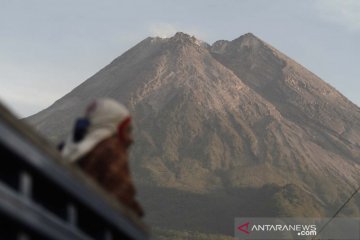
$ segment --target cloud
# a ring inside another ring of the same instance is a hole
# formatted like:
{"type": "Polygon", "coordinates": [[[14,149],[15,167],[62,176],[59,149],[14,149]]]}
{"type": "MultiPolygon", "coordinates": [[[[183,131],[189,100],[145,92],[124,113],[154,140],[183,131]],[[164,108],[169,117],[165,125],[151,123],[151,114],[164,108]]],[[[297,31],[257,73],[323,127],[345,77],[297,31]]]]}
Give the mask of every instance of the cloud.
{"type": "Polygon", "coordinates": [[[327,21],[335,23],[343,26],[352,31],[360,31],[360,0],[315,0],[316,8],[320,12],[320,17],[327,21]]]}
{"type": "Polygon", "coordinates": [[[156,23],[158,24],[153,24],[149,27],[149,31],[152,36],[155,36],[163,38],[167,38],[173,36],[178,30],[178,28],[173,25],[165,23],[156,23]]]}
{"type": "Polygon", "coordinates": [[[33,114],[47,107],[59,98],[67,93],[74,85],[76,73],[68,73],[63,68],[59,66],[59,69],[56,69],[49,64],[43,64],[34,62],[25,64],[21,62],[8,62],[0,60],[0,69],[1,77],[0,82],[1,86],[0,91],[0,102],[5,103],[9,108],[20,116],[23,117],[33,114]]]}
{"type": "Polygon", "coordinates": [[[14,112],[21,117],[25,117],[33,114],[42,110],[47,107],[53,102],[56,100],[56,94],[55,96],[49,93],[42,93],[33,89],[28,89],[27,91],[23,90],[16,89],[12,89],[13,91],[10,90],[5,92],[3,90],[0,94],[0,102],[5,103],[10,110],[14,112]]]}
{"type": "Polygon", "coordinates": [[[205,40],[207,35],[203,32],[198,30],[192,26],[193,27],[182,27],[167,23],[153,23],[155,24],[151,24],[148,28],[149,33],[150,31],[151,36],[155,37],[168,38],[173,36],[177,32],[183,32],[193,36],[201,40],[205,40]]]}

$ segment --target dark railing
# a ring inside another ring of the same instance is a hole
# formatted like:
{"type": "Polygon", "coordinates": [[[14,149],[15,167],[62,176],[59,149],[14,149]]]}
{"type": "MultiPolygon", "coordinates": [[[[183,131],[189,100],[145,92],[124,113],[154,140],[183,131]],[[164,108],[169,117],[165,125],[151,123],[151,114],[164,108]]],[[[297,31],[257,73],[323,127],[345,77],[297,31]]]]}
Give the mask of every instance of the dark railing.
{"type": "Polygon", "coordinates": [[[35,240],[47,239],[68,240],[76,239],[83,240],[97,239],[102,240],[133,239],[149,239],[145,225],[130,211],[111,198],[99,187],[76,168],[62,160],[55,148],[26,125],[15,117],[4,107],[0,104],[0,239],[35,240]]]}

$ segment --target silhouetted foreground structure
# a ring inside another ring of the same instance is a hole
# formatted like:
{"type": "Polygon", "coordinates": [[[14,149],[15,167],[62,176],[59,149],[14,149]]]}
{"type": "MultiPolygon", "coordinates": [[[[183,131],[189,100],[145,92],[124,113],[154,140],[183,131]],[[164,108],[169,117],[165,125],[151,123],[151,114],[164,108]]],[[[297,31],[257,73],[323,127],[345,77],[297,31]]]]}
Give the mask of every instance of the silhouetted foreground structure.
{"type": "Polygon", "coordinates": [[[4,107],[0,103],[0,152],[1,156],[0,165],[0,239],[17,239],[21,240],[40,239],[99,239],[104,240],[127,239],[149,239],[145,226],[132,212],[120,205],[78,170],[64,162],[53,146],[16,118],[4,107]]]}

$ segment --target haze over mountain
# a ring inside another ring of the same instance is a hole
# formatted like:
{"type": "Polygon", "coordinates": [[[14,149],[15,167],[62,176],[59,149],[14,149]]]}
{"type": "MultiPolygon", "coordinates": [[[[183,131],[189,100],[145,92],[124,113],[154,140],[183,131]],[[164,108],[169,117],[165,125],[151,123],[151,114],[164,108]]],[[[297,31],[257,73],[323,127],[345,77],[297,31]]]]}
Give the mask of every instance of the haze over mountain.
{"type": "MultiPolygon", "coordinates": [[[[26,119],[43,134],[56,142],[63,138],[69,131],[74,118],[82,114],[85,105],[96,97],[112,97],[125,103],[133,114],[136,132],[136,143],[132,152],[132,165],[135,178],[139,187],[140,200],[146,207],[149,222],[157,227],[232,235],[234,217],[259,216],[329,216],[358,185],[360,165],[360,109],[320,78],[251,33],[246,34],[232,41],[217,41],[212,46],[182,32],[170,38],[147,38],[122,55],[48,108],[26,119]]],[[[359,214],[359,204],[352,203],[344,214],[359,214]]]]}

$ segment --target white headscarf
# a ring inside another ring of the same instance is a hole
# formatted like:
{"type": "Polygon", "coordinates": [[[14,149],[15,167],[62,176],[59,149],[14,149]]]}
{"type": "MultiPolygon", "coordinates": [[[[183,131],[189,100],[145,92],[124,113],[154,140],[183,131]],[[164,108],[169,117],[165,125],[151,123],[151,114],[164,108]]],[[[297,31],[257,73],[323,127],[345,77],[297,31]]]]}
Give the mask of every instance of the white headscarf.
{"type": "Polygon", "coordinates": [[[64,157],[68,159],[72,162],[76,161],[85,155],[93,149],[98,143],[107,138],[115,134],[118,130],[118,126],[122,124],[126,120],[130,118],[130,114],[126,107],[119,103],[111,99],[105,98],[96,100],[87,107],[84,119],[89,122],[84,136],[81,140],[76,141],[74,135],[74,131],[77,129],[74,129],[73,133],[68,137],[64,144],[63,148],[61,152],[64,157]]]}

